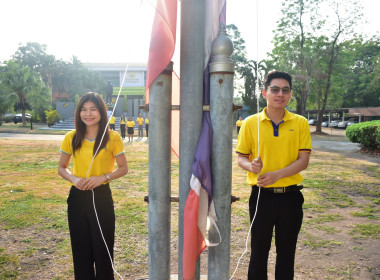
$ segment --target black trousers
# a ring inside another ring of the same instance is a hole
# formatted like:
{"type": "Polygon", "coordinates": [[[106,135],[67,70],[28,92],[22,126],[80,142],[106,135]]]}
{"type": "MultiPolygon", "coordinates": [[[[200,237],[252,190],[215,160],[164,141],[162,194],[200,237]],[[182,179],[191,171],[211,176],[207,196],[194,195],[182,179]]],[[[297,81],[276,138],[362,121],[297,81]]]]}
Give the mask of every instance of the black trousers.
{"type": "Polygon", "coordinates": [[[121,135],[122,139],[124,139],[126,134],[126,130],[125,129],[126,125],[124,124],[120,124],[121,135]]]}
{"type": "Polygon", "coordinates": [[[145,127],[146,133],[146,137],[150,137],[148,136],[149,134],[149,124],[146,124],[145,127]]]}
{"type": "MultiPolygon", "coordinates": [[[[249,280],[267,280],[267,266],[273,231],[275,227],[276,263],[275,280],[289,280],[294,278],[294,264],[296,245],[299,232],[302,224],[303,214],[302,205],[304,201],[303,195],[300,191],[296,191],[280,194],[267,192],[261,189],[256,217],[252,227],[251,240],[251,256],[249,265],[248,276],[249,280]]],[[[250,219],[251,223],[255,212],[259,187],[253,185],[249,203],[250,219]]]]}
{"type": "MultiPolygon", "coordinates": [[[[101,235],[98,223],[96,219],[93,203],[92,191],[82,191],[73,186],[71,187],[69,196],[67,200],[68,206],[68,218],[73,257],[75,280],[88,280],[92,279],[101,280],[112,280],[114,277],[112,266],[107,250],[101,235]]],[[[95,205],[100,225],[110,253],[113,260],[114,235],[115,229],[115,218],[113,202],[111,191],[108,184],[94,188],[95,205]]]]}

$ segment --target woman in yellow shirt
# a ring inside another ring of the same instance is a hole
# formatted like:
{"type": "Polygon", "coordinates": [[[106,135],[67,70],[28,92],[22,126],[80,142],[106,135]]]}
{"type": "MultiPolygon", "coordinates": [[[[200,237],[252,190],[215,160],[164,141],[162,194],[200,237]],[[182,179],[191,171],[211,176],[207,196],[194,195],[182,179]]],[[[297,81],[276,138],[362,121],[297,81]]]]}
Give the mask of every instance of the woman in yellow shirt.
{"type": "Polygon", "coordinates": [[[127,124],[128,142],[133,142],[133,138],[134,132],[135,122],[133,121],[131,115],[128,119],[127,124]]]}
{"type": "Polygon", "coordinates": [[[125,137],[125,135],[126,129],[125,131],[126,125],[126,120],[124,114],[121,115],[120,124],[121,136],[124,141],[125,137]]]}
{"type": "Polygon", "coordinates": [[[67,201],[68,207],[68,218],[73,258],[75,279],[96,279],[110,279],[114,279],[113,266],[113,256],[115,225],[115,216],[112,195],[109,185],[110,181],[126,175],[129,171],[125,154],[124,145],[120,136],[116,131],[109,130],[107,126],[107,112],[105,104],[99,94],[91,92],[83,95],[80,99],[75,112],[75,129],[66,134],[60,148],[61,153],[58,171],[59,175],[70,182],[71,188],[67,201]],[[73,160],[73,173],[68,168],[71,156],[73,160]],[[119,168],[114,170],[115,159],[119,168]]]}
{"type": "Polygon", "coordinates": [[[148,137],[149,133],[149,114],[148,114],[145,120],[145,125],[146,135],[147,139],[149,136],[148,137]]]}

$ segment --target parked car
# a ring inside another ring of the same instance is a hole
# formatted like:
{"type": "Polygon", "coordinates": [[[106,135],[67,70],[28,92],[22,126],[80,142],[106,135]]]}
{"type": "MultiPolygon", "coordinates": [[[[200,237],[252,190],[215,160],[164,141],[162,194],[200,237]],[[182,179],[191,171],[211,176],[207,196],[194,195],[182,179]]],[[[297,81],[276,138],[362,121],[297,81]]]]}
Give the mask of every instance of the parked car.
{"type": "Polygon", "coordinates": [[[338,121],[334,120],[329,123],[328,121],[326,121],[322,122],[321,126],[324,127],[337,127],[338,123],[338,121]]]}
{"type": "Polygon", "coordinates": [[[316,125],[317,119],[309,119],[308,121],[309,125],[316,125]]]}
{"type": "MultiPolygon", "coordinates": [[[[16,124],[20,122],[22,122],[22,114],[16,114],[12,119],[15,125],[16,124]]],[[[32,115],[28,113],[25,113],[25,115],[26,121],[30,121],[30,120],[32,117],[32,115]]]]}
{"type": "Polygon", "coordinates": [[[358,121],[354,120],[355,121],[350,121],[347,123],[347,127],[348,127],[353,124],[358,123],[358,121]]]}
{"type": "Polygon", "coordinates": [[[350,125],[354,123],[355,123],[356,120],[351,118],[352,119],[349,119],[345,121],[341,121],[338,123],[338,127],[341,128],[345,128],[349,125],[347,124],[350,123],[350,125]]]}
{"type": "Polygon", "coordinates": [[[334,128],[338,127],[338,125],[339,121],[335,120],[334,120],[330,122],[329,127],[333,127],[334,128]]]}

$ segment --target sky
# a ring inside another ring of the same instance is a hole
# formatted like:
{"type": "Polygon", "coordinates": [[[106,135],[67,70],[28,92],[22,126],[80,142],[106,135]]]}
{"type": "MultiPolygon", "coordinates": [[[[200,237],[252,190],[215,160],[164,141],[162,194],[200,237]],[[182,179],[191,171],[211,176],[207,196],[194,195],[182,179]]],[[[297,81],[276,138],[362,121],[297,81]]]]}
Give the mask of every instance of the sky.
{"type": "MultiPolygon", "coordinates": [[[[47,45],[47,53],[53,55],[58,59],[69,61],[74,54],[81,62],[102,62],[147,63],[148,58],[151,27],[154,15],[154,10],[147,0],[67,0],[63,1],[51,0],[0,0],[0,30],[1,34],[0,53],[0,61],[9,60],[16,51],[20,43],[31,42],[36,42],[47,45]]],[[[235,24],[241,33],[242,38],[246,41],[247,54],[249,59],[263,59],[272,47],[271,41],[273,36],[272,32],[276,27],[276,23],[281,15],[281,0],[227,0],[227,24],[235,24]],[[258,21],[255,19],[258,13],[258,21]]],[[[363,12],[368,24],[358,27],[361,32],[372,34],[380,31],[380,18],[378,14],[380,2],[369,0],[360,0],[364,7],[363,12]]]]}

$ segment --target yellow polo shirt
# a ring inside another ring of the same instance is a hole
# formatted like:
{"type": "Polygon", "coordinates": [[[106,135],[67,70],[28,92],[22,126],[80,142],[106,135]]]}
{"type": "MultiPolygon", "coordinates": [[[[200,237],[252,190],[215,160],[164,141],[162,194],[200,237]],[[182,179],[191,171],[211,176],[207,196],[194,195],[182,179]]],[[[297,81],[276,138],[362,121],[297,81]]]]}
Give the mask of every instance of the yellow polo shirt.
{"type": "Polygon", "coordinates": [[[113,115],[110,120],[110,124],[115,124],[116,120],[116,119],[113,115]]]}
{"type": "MultiPolygon", "coordinates": [[[[264,174],[268,172],[272,172],[284,168],[297,160],[299,152],[304,151],[311,152],[312,146],[310,131],[307,119],[301,116],[285,110],[285,114],[283,119],[278,126],[272,123],[266,114],[266,107],[262,112],[251,116],[245,119],[240,130],[236,149],[236,153],[248,156],[251,161],[260,155],[263,163],[263,167],[260,174],[264,174]],[[259,117],[259,132],[260,138],[258,151],[258,118],[259,117]]],[[[291,185],[302,183],[302,177],[299,173],[292,176],[281,179],[275,183],[266,187],[285,187],[291,185]]],[[[247,183],[250,185],[256,185],[258,175],[251,172],[247,172],[247,183]]]]}
{"type": "MultiPolygon", "coordinates": [[[[110,130],[109,133],[110,137],[107,143],[106,147],[98,151],[98,154],[95,158],[92,164],[88,177],[104,175],[113,171],[115,162],[115,157],[125,153],[125,150],[123,142],[118,132],[110,130]]],[[[60,148],[61,152],[69,155],[73,155],[73,169],[72,173],[77,177],[86,178],[87,173],[91,162],[93,157],[93,149],[95,144],[95,140],[90,141],[88,138],[84,140],[80,149],[76,151],[74,155],[72,153],[72,140],[75,134],[75,129],[66,134],[60,148]]]]}
{"type": "Polygon", "coordinates": [[[133,121],[127,121],[127,127],[134,127],[135,126],[135,122],[133,121]]]}
{"type": "Polygon", "coordinates": [[[243,122],[243,120],[237,120],[236,122],[236,126],[238,127],[242,127],[241,126],[243,122]]]}
{"type": "Polygon", "coordinates": [[[136,120],[139,126],[143,125],[144,121],[145,120],[141,117],[138,117],[136,120]]]}
{"type": "Polygon", "coordinates": [[[149,124],[149,119],[147,117],[145,120],[146,125],[147,124],[149,124]]]}

